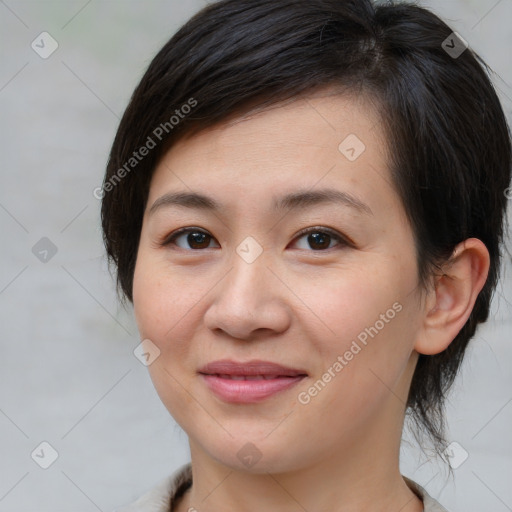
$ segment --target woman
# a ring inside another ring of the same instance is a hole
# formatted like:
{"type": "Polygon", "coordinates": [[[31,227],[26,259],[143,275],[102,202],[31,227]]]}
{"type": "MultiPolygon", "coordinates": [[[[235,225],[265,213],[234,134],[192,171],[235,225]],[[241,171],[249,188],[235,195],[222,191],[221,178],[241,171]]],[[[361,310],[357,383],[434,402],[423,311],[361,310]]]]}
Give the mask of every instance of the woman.
{"type": "Polygon", "coordinates": [[[142,342],[140,350],[161,400],[189,437],[191,462],[123,511],[371,511],[432,512],[446,510],[419,485],[399,473],[399,449],[405,413],[417,421],[418,433],[426,431],[440,456],[445,451],[443,403],[478,324],[487,320],[491,296],[498,280],[504,219],[511,176],[511,145],[506,119],[487,75],[466,42],[429,10],[407,4],[375,6],[368,0],[223,0],[200,11],[159,51],[133,94],[114,141],[103,186],[102,218],[106,251],[116,267],[119,290],[132,303],[142,342]]]}

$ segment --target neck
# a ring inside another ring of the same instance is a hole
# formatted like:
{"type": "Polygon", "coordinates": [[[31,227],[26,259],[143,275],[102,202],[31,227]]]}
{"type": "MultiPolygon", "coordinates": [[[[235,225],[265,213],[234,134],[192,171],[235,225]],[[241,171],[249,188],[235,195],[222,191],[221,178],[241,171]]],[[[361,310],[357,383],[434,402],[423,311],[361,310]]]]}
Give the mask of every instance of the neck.
{"type": "Polygon", "coordinates": [[[341,481],[333,476],[325,478],[324,472],[312,469],[299,475],[271,474],[248,476],[242,473],[226,469],[219,478],[210,478],[197,468],[193,472],[194,485],[184,496],[176,509],[177,512],[233,512],[241,510],[255,512],[268,509],[286,512],[313,511],[322,512],[342,512],[346,511],[369,512],[424,512],[422,501],[407,486],[399,473],[387,471],[385,476],[376,479],[375,474],[362,478],[355,482],[352,476],[341,481]]]}
{"type": "Polygon", "coordinates": [[[407,485],[400,474],[399,459],[401,424],[397,426],[398,436],[393,442],[383,438],[381,423],[374,425],[366,431],[350,437],[350,443],[323,457],[315,463],[286,472],[278,473],[242,471],[222,464],[208,456],[199,445],[191,441],[192,471],[193,485],[180,502],[176,512],[233,512],[241,510],[248,512],[259,512],[263,510],[278,510],[282,512],[297,512],[301,511],[332,512],[352,511],[363,512],[420,512],[424,511],[422,502],[407,485]]]}

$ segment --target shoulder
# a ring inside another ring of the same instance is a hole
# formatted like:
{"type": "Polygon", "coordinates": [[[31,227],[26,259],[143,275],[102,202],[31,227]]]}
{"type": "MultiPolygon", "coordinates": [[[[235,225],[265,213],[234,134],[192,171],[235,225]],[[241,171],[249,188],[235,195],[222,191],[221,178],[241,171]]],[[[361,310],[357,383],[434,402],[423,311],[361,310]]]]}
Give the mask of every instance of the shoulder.
{"type": "Polygon", "coordinates": [[[192,478],[190,462],[176,470],[171,476],[167,477],[154,487],[134,502],[128,505],[116,509],[114,512],[169,512],[173,500],[181,495],[191,484],[192,478]]]}
{"type": "Polygon", "coordinates": [[[417,483],[410,479],[402,475],[406,483],[410,489],[414,492],[422,499],[424,507],[424,512],[448,512],[446,508],[445,508],[429,495],[427,491],[421,486],[417,483]]]}

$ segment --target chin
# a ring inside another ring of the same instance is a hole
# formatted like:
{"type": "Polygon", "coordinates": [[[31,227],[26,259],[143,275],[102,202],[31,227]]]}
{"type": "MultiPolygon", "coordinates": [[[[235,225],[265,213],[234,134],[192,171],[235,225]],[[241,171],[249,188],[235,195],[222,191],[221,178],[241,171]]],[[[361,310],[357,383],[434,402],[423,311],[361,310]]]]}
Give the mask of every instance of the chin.
{"type": "Polygon", "coordinates": [[[264,438],[268,434],[251,436],[250,429],[238,430],[245,433],[232,438],[227,434],[220,439],[202,438],[200,442],[194,442],[193,446],[197,449],[191,448],[193,460],[197,454],[199,460],[205,455],[220,464],[234,471],[254,474],[283,473],[296,470],[303,466],[306,459],[305,455],[297,451],[297,442],[288,446],[282,443],[276,438],[272,441],[270,437],[264,438]],[[197,446],[203,455],[198,453],[197,446]]]}

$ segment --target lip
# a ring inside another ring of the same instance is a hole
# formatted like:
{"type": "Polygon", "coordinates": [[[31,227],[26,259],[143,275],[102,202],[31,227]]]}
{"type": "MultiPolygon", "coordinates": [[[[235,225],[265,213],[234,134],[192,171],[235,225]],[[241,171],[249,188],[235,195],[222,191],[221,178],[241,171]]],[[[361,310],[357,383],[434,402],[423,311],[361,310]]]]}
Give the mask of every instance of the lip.
{"type": "Polygon", "coordinates": [[[231,403],[253,403],[261,401],[292,387],[308,375],[304,369],[292,368],[268,361],[258,360],[253,360],[246,362],[237,362],[229,360],[220,360],[209,363],[200,369],[199,373],[211,391],[222,400],[231,403]]]}

